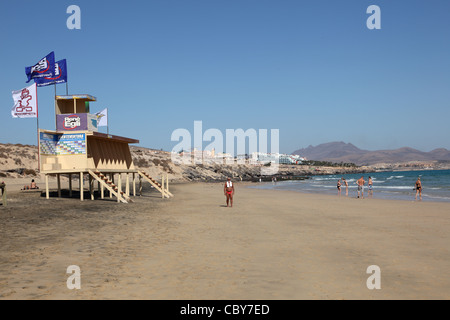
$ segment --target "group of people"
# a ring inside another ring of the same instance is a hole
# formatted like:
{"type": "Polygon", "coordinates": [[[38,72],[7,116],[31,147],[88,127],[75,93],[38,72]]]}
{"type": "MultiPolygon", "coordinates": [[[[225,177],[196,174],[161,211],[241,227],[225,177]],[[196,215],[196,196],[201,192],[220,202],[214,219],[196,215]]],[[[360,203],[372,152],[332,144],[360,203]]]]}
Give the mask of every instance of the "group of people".
{"type": "MultiPolygon", "coordinates": [[[[364,186],[366,182],[363,176],[361,176],[361,178],[356,181],[357,187],[358,185],[357,194],[357,198],[364,198],[364,186]]],[[[348,185],[349,187],[347,180],[343,177],[337,181],[338,196],[342,195],[341,194],[341,187],[344,185],[346,189],[346,196],[348,196],[348,185]]],[[[369,175],[368,182],[368,193],[369,197],[373,197],[373,179],[369,175]]]]}
{"type": "MultiPolygon", "coordinates": [[[[231,181],[231,178],[227,178],[227,180],[224,186],[224,194],[226,198],[227,207],[233,206],[233,198],[235,190],[234,185],[231,181]]],[[[363,176],[356,181],[357,187],[357,198],[364,199],[364,187],[366,183],[363,176]]],[[[341,194],[341,190],[342,186],[345,186],[346,192],[346,196],[348,196],[348,189],[349,185],[347,180],[343,177],[337,181],[338,196],[342,195],[341,194]]],[[[416,201],[419,194],[420,200],[422,200],[422,184],[419,176],[415,184],[416,195],[414,196],[416,201]]],[[[370,199],[373,195],[373,180],[371,176],[369,176],[367,181],[368,185],[368,195],[370,199]]],[[[276,182],[276,179],[272,179],[273,182],[276,182]]]]}
{"type": "MultiPolygon", "coordinates": [[[[364,179],[364,176],[360,176],[362,177],[356,181],[357,187],[357,198],[364,198],[364,186],[366,182],[364,179]]],[[[338,195],[339,197],[341,194],[341,189],[342,185],[344,185],[346,189],[346,196],[348,196],[348,183],[345,178],[341,177],[343,178],[339,179],[337,183],[338,195]]],[[[421,201],[422,199],[422,186],[421,181],[419,176],[416,182],[414,190],[416,191],[415,200],[417,200],[417,199],[418,194],[421,201]]],[[[368,178],[368,193],[369,197],[373,197],[373,180],[370,175],[368,178]]]]}

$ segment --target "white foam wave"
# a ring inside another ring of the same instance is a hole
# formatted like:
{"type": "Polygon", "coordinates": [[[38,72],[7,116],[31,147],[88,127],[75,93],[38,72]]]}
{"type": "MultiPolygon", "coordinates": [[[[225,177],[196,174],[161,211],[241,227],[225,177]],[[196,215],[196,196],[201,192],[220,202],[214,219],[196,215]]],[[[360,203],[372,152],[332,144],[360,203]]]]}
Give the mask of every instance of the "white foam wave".
{"type": "Polygon", "coordinates": [[[380,185],[380,189],[386,189],[403,190],[413,190],[414,188],[410,186],[383,186],[381,187],[380,185]]]}

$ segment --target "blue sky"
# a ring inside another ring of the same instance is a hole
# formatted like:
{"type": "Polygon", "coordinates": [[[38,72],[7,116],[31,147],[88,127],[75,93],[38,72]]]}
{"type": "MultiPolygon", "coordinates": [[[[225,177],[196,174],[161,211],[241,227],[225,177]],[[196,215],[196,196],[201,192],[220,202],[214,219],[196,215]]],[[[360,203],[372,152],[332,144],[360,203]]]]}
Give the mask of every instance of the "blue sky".
{"type": "MultiPolygon", "coordinates": [[[[421,1],[343,0],[339,1],[263,0],[221,0],[37,1],[0,1],[0,59],[3,63],[0,75],[0,143],[36,144],[36,119],[12,119],[10,113],[13,103],[11,91],[26,87],[25,69],[53,50],[57,60],[67,58],[69,77],[69,93],[86,93],[97,97],[98,101],[91,104],[91,111],[99,111],[108,106],[110,115],[110,133],[139,139],[141,146],[169,150],[178,143],[170,140],[172,132],[179,127],[193,131],[194,120],[203,120],[203,128],[232,129],[280,129],[280,151],[288,153],[300,148],[332,141],[350,142],[363,149],[390,149],[407,146],[427,151],[440,147],[450,149],[450,18],[450,2],[445,0],[421,1]],[[81,8],[81,30],[68,30],[66,8],[73,3],[81,8]],[[381,8],[381,30],[368,30],[366,8],[373,3],[381,8]]],[[[38,89],[41,128],[54,129],[53,86],[38,89]]],[[[64,84],[57,86],[57,94],[65,94],[64,84]]]]}

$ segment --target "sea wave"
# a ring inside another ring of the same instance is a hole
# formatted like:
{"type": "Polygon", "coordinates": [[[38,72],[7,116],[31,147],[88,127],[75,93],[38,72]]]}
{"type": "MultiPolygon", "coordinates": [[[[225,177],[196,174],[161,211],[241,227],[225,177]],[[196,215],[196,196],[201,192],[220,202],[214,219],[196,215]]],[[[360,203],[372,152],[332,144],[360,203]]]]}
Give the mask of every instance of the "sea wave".
{"type": "Polygon", "coordinates": [[[380,186],[380,190],[382,189],[386,189],[403,190],[414,190],[414,188],[410,186],[380,186]]]}
{"type": "Polygon", "coordinates": [[[446,201],[450,200],[450,197],[440,196],[436,195],[432,195],[423,193],[423,195],[422,193],[423,197],[426,197],[434,199],[439,199],[446,200],[446,201]]]}
{"type": "Polygon", "coordinates": [[[391,176],[387,178],[386,179],[386,180],[390,180],[395,178],[398,179],[404,178],[404,176],[391,176]]]}

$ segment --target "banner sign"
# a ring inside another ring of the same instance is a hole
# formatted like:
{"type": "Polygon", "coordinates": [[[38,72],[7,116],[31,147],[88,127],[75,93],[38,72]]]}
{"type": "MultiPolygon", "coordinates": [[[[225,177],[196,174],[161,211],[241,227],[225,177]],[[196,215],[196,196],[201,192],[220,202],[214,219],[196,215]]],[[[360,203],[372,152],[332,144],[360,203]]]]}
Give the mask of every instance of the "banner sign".
{"type": "Polygon", "coordinates": [[[11,112],[13,118],[36,118],[38,115],[37,96],[37,92],[36,83],[26,88],[12,92],[12,96],[14,101],[14,105],[11,112]]]}
{"type": "Polygon", "coordinates": [[[67,69],[66,58],[55,63],[55,66],[54,71],[52,75],[48,77],[44,77],[36,78],[34,80],[38,87],[41,87],[55,84],[66,83],[67,81],[67,69]]]}
{"type": "Polygon", "coordinates": [[[54,134],[44,133],[40,132],[40,153],[43,155],[69,155],[86,154],[86,137],[84,133],[76,134],[54,134]]]}
{"type": "Polygon", "coordinates": [[[86,130],[98,132],[97,116],[92,114],[84,113],[78,113],[76,114],[61,114],[57,115],[57,131],[81,131],[86,130]]]}
{"type": "Polygon", "coordinates": [[[37,63],[33,66],[24,68],[28,79],[27,84],[32,79],[44,77],[50,77],[53,75],[54,71],[55,61],[54,52],[52,52],[43,58],[37,63]]]}

